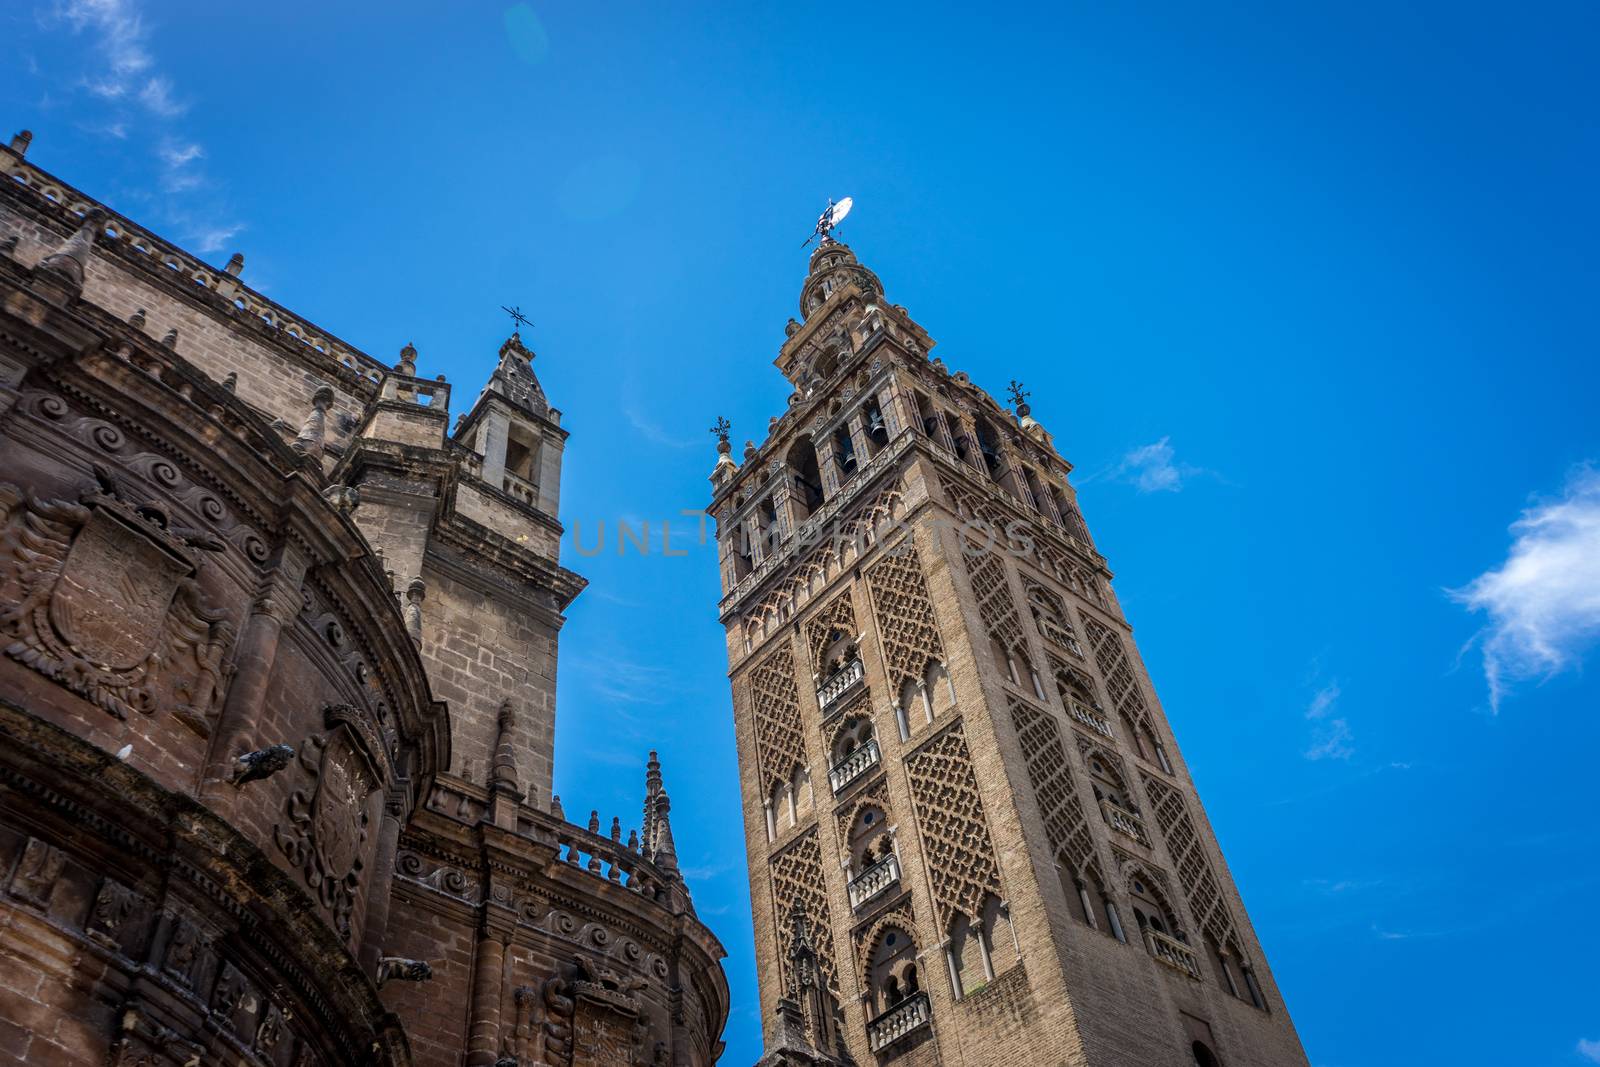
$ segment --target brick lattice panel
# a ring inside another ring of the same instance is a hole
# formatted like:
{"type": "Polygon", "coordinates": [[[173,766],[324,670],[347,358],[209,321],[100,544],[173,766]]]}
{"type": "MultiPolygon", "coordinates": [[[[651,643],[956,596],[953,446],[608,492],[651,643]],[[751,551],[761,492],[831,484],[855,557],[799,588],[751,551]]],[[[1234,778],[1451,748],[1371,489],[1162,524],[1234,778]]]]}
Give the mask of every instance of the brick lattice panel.
{"type": "Polygon", "coordinates": [[[775,781],[789,781],[796,767],[806,766],[793,654],[787,642],[783,642],[777,650],[751,671],[749,682],[758,762],[763,790],[769,790],[775,781]]]}
{"type": "Polygon", "coordinates": [[[958,726],[925,745],[906,759],[906,769],[935,899],[946,930],[956,914],[978,917],[986,894],[1000,895],[999,873],[968,748],[958,726]]]}
{"type": "Polygon", "coordinates": [[[840,994],[835,965],[833,927],[827,906],[817,829],[813,827],[791,847],[774,858],[771,865],[772,888],[775,907],[774,922],[778,940],[778,958],[785,977],[785,989],[796,990],[789,954],[792,942],[793,928],[790,916],[797,901],[806,914],[814,937],[818,968],[829,991],[837,998],[840,994]]]}
{"type": "Polygon", "coordinates": [[[1053,855],[1060,858],[1076,873],[1081,874],[1095,859],[1092,839],[1083,807],[1072,778],[1061,729],[1053,714],[1012,696],[1008,701],[1027,769],[1053,855]]]}
{"type": "Polygon", "coordinates": [[[944,651],[918,553],[913,542],[908,537],[895,545],[888,547],[880,560],[866,572],[888,673],[895,690],[907,678],[920,681],[929,659],[944,661],[944,651]]]}

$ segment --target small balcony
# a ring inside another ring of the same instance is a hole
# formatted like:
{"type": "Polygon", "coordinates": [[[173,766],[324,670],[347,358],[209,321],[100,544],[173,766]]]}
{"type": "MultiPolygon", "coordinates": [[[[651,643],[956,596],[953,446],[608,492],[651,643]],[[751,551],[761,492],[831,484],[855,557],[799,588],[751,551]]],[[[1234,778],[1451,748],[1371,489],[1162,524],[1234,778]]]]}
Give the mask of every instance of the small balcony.
{"type": "Polygon", "coordinates": [[[881,752],[876,739],[870,739],[832,767],[829,772],[829,782],[833,794],[838,796],[847,786],[880,762],[881,752]]]}
{"type": "Polygon", "coordinates": [[[508,471],[503,471],[502,476],[502,490],[524,504],[531,507],[537,507],[539,498],[537,487],[525,479],[508,471]]]}
{"type": "Polygon", "coordinates": [[[847,892],[852,910],[856,910],[898,882],[900,878],[900,869],[897,856],[891,852],[848,883],[847,892]]]}
{"type": "Polygon", "coordinates": [[[1196,955],[1187,945],[1178,939],[1147,927],[1143,932],[1148,951],[1159,962],[1194,979],[1201,979],[1201,973],[1196,955]]]}
{"type": "Polygon", "coordinates": [[[871,1050],[875,1053],[917,1030],[931,1023],[931,1006],[926,992],[918,992],[883,1012],[866,1025],[871,1050]]]}
{"type": "Polygon", "coordinates": [[[1100,805],[1104,819],[1113,830],[1130,838],[1142,845],[1149,846],[1149,841],[1140,818],[1134,814],[1108,800],[1102,799],[1100,805]]]}
{"type": "Polygon", "coordinates": [[[864,666],[858,657],[833,673],[817,690],[817,701],[824,717],[828,717],[832,710],[842,707],[843,699],[854,692],[864,681],[864,666]]]}
{"type": "Polygon", "coordinates": [[[1068,710],[1073,718],[1094,731],[1109,739],[1115,738],[1110,723],[1096,714],[1086,706],[1076,701],[1068,701],[1068,710]]]}

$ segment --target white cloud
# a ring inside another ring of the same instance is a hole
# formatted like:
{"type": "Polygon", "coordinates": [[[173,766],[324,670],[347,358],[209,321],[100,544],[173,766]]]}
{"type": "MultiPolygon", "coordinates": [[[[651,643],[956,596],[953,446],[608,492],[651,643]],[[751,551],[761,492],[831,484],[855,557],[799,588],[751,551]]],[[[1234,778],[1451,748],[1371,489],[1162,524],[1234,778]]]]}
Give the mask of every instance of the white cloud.
{"type": "Polygon", "coordinates": [[[187,105],[180,103],[173,99],[171,82],[167,77],[151,77],[138,92],[138,100],[153,113],[165,118],[177,117],[187,110],[187,105]]]}
{"type": "Polygon", "coordinates": [[[1592,1062],[1600,1063],[1600,1040],[1579,1039],[1576,1046],[1576,1051],[1579,1055],[1592,1062]]]}
{"type": "Polygon", "coordinates": [[[132,0],[66,0],[57,4],[53,14],[68,25],[74,33],[88,32],[94,35],[105,62],[94,79],[85,83],[91,92],[108,99],[121,99],[129,96],[142,79],[148,85],[159,79],[145,77],[155,64],[147,46],[147,34],[142,17],[132,0]]]}
{"type": "Polygon", "coordinates": [[[1480,641],[1491,708],[1496,712],[1513,683],[1536,677],[1546,678],[1581,665],[1583,654],[1600,634],[1600,470],[1586,464],[1572,472],[1560,498],[1533,503],[1510,528],[1514,539],[1504,564],[1447,593],[1472,612],[1483,612],[1489,621],[1473,640],[1480,641]]]}
{"type": "Polygon", "coordinates": [[[1334,759],[1349,759],[1354,753],[1352,732],[1346,719],[1332,716],[1342,692],[1336,680],[1323,686],[1314,696],[1305,713],[1305,718],[1313,724],[1311,745],[1304,754],[1309,760],[1334,759]]]}
{"type": "Polygon", "coordinates": [[[243,230],[243,225],[237,224],[230,226],[223,226],[199,231],[191,238],[195,251],[203,255],[220,251],[226,247],[233,237],[243,230]]]}
{"type": "Polygon", "coordinates": [[[1177,461],[1168,436],[1158,441],[1129,450],[1107,475],[1110,479],[1131,483],[1142,493],[1181,491],[1186,480],[1198,475],[1213,473],[1205,469],[1177,461]]]}
{"type": "Polygon", "coordinates": [[[158,153],[164,164],[171,168],[179,168],[205,156],[204,150],[197,144],[180,144],[169,140],[161,146],[158,153]]]}

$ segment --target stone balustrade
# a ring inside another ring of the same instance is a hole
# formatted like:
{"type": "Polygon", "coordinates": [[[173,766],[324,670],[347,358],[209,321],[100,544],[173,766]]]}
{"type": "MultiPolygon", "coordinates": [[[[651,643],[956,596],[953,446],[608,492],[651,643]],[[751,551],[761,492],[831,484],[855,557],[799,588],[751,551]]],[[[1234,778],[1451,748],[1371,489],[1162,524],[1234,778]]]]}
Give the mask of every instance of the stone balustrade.
{"type": "Polygon", "coordinates": [[[891,852],[848,883],[847,890],[851,908],[856,910],[900,880],[900,868],[897,855],[891,852]]]}
{"type": "Polygon", "coordinates": [[[538,507],[539,495],[536,485],[508,471],[502,471],[502,490],[520,502],[530,507],[538,507]]]}
{"type": "Polygon", "coordinates": [[[881,752],[876,739],[869,739],[866,743],[857,748],[831,768],[829,772],[829,780],[832,793],[837,796],[847,786],[880,762],[881,752]]]}
{"type": "Polygon", "coordinates": [[[1147,950],[1159,962],[1194,979],[1200,979],[1201,975],[1198,959],[1189,946],[1176,938],[1150,928],[1145,928],[1144,933],[1147,950]]]}
{"type": "Polygon", "coordinates": [[[826,719],[831,708],[842,707],[842,699],[860,685],[864,679],[864,665],[858,657],[835,672],[817,689],[817,702],[826,719]]]}
{"type": "Polygon", "coordinates": [[[1109,739],[1114,738],[1113,730],[1109,722],[1097,715],[1086,706],[1075,701],[1068,701],[1068,712],[1073,718],[1096,732],[1109,739]]]}
{"type": "Polygon", "coordinates": [[[1149,840],[1145,832],[1142,821],[1138,816],[1115,804],[1108,800],[1102,799],[1100,805],[1104,819],[1112,829],[1148,847],[1149,840]]]}
{"type": "Polygon", "coordinates": [[[919,992],[884,1011],[866,1025],[870,1048],[875,1053],[917,1030],[931,1023],[931,1008],[928,996],[925,992],[919,992]]]}

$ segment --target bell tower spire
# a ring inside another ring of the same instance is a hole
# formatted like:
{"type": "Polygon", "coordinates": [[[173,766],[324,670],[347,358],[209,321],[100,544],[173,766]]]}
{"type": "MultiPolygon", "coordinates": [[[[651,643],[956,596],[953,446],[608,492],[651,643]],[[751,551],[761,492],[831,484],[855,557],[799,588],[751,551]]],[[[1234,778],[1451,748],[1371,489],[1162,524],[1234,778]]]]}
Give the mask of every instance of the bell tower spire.
{"type": "Polygon", "coordinates": [[[793,386],[786,408],[737,466],[719,459],[709,511],[717,525],[726,629],[769,1063],[814,1063],[799,1048],[829,1044],[827,1003],[841,1004],[839,1039],[856,1062],[958,1062],[971,1067],[1057,1060],[1101,1067],[1196,1061],[1305,1066],[1306,1060],[1203,813],[1068,479],[1072,469],[1033,414],[1028,389],[1013,379],[1008,406],[930,353],[935,343],[850,249],[823,227],[775,364],[793,386]]]}

